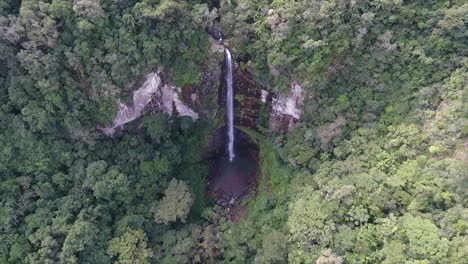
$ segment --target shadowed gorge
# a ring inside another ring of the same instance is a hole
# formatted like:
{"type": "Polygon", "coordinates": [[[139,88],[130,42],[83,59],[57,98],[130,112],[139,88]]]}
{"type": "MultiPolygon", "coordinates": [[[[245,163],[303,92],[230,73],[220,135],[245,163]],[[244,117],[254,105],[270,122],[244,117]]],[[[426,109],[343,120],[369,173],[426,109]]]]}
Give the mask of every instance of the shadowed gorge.
{"type": "Polygon", "coordinates": [[[236,139],[235,149],[236,157],[231,161],[229,158],[229,154],[226,150],[226,145],[228,142],[226,135],[227,126],[223,126],[215,131],[212,138],[205,156],[205,160],[209,166],[209,174],[207,178],[207,191],[209,195],[216,199],[217,203],[224,207],[230,206],[237,200],[245,196],[254,191],[257,184],[259,174],[258,169],[258,146],[254,144],[248,134],[239,129],[235,128],[234,132],[236,139]]]}

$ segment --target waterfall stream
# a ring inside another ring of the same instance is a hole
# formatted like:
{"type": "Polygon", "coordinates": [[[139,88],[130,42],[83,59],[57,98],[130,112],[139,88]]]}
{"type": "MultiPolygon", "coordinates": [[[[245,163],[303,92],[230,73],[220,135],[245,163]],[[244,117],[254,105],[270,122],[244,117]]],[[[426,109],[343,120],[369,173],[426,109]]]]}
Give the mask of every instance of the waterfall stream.
{"type": "Polygon", "coordinates": [[[233,91],[233,71],[232,67],[231,54],[228,48],[225,49],[226,61],[226,82],[227,96],[226,107],[227,117],[228,125],[227,123],[228,146],[227,148],[229,156],[229,160],[231,161],[235,158],[234,147],[234,123],[233,96],[234,98],[233,91]]]}

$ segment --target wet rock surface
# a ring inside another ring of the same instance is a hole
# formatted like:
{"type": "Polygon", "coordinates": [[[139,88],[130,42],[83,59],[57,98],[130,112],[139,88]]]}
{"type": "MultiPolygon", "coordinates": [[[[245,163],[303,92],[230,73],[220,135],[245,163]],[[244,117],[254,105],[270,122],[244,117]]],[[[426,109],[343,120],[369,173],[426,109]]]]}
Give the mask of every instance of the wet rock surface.
{"type": "MultiPolygon", "coordinates": [[[[234,92],[235,96],[234,105],[234,123],[238,126],[243,126],[255,129],[257,128],[259,122],[259,118],[262,96],[262,87],[254,78],[251,72],[247,69],[239,66],[239,63],[236,63],[234,73],[234,92]]],[[[226,87],[224,78],[223,77],[222,81],[218,98],[218,104],[225,109],[226,101],[226,87]]],[[[223,70],[223,76],[224,76],[224,68],[223,70]]]]}
{"type": "MultiPolygon", "coordinates": [[[[268,120],[269,130],[275,132],[286,133],[292,130],[300,119],[302,112],[302,108],[305,94],[300,85],[295,82],[291,82],[289,93],[281,94],[277,94],[267,91],[254,77],[247,63],[240,60],[235,64],[234,78],[235,110],[235,125],[248,127],[257,130],[260,122],[260,115],[262,104],[267,104],[271,105],[271,111],[268,120]]],[[[218,94],[218,104],[225,109],[226,101],[226,87],[224,78],[220,84],[220,90],[218,94]]],[[[222,77],[224,77],[224,70],[223,68],[222,77]]]]}
{"type": "Polygon", "coordinates": [[[260,84],[254,80],[252,73],[246,70],[242,70],[241,67],[238,67],[234,74],[237,86],[238,86],[236,98],[235,113],[235,120],[239,125],[254,128],[258,127],[260,109],[261,105],[261,96],[262,98],[261,88],[260,84]]]}

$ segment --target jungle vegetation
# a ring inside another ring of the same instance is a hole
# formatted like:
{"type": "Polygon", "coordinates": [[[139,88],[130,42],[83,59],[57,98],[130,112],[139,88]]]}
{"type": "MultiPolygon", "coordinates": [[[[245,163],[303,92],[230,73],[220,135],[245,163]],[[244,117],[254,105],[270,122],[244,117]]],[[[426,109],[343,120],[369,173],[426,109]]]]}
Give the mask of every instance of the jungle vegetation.
{"type": "Polygon", "coordinates": [[[468,258],[468,3],[464,0],[188,0],[0,0],[0,263],[42,264],[115,263],[125,264],[168,263],[291,263],[338,264],[347,263],[464,264],[468,258]],[[239,57],[262,85],[277,93],[287,92],[291,81],[299,83],[306,94],[302,117],[291,133],[271,133],[266,126],[249,132],[260,147],[261,175],[257,192],[242,202],[247,214],[236,223],[218,214],[213,202],[205,199],[203,182],[207,172],[199,152],[214,124],[210,119],[171,118],[162,113],[147,113],[113,137],[106,137],[98,128],[116,117],[115,100],[129,98],[128,86],[143,75],[157,68],[163,68],[171,82],[177,85],[200,85],[210,47],[206,26],[217,25],[239,57]]]}

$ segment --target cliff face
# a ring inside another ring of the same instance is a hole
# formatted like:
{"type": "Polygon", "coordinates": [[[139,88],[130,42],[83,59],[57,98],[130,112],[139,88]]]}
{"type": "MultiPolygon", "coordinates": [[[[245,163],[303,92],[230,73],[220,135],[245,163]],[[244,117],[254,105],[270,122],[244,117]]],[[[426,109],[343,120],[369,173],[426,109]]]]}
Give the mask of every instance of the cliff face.
{"type": "MultiPolygon", "coordinates": [[[[242,63],[235,63],[234,79],[235,101],[235,125],[257,129],[260,121],[260,115],[262,104],[271,104],[271,110],[268,119],[268,124],[270,131],[284,133],[291,131],[299,120],[302,113],[302,107],[304,99],[304,93],[300,85],[294,82],[291,85],[288,94],[275,94],[267,91],[255,80],[251,71],[246,67],[241,66],[242,63]]],[[[225,83],[224,78],[222,78],[219,94],[218,103],[224,109],[226,100],[225,83]]],[[[221,76],[224,77],[224,70],[221,76]]]]}
{"type": "MultiPolygon", "coordinates": [[[[234,122],[236,126],[243,126],[255,129],[257,128],[259,120],[259,115],[261,103],[261,85],[255,81],[252,75],[248,70],[244,70],[235,63],[234,68],[234,92],[235,96],[234,101],[234,122]]],[[[224,70],[222,81],[218,95],[219,96],[218,101],[219,105],[225,108],[226,96],[226,86],[224,78],[224,70]]]]}
{"type": "Polygon", "coordinates": [[[303,104],[304,97],[302,89],[297,83],[292,83],[290,93],[289,95],[279,95],[273,96],[272,103],[272,111],[270,115],[270,119],[269,126],[270,130],[283,133],[291,131],[299,120],[301,116],[302,112],[301,107],[303,104]]]}
{"type": "MultiPolygon", "coordinates": [[[[262,104],[270,104],[272,110],[269,115],[269,127],[270,131],[284,133],[291,131],[300,118],[302,113],[301,107],[303,103],[304,95],[301,87],[296,83],[292,82],[289,94],[275,94],[267,91],[255,80],[251,71],[246,67],[241,66],[242,63],[235,63],[234,79],[235,101],[235,125],[257,129],[259,124],[260,115],[262,104]]],[[[221,107],[225,107],[226,94],[225,89],[225,82],[223,77],[220,88],[218,102],[221,107]]]]}
{"type": "Polygon", "coordinates": [[[117,107],[117,114],[112,123],[100,129],[107,135],[112,135],[116,129],[139,118],[144,111],[155,111],[167,113],[170,116],[190,116],[194,121],[201,117],[205,119],[211,119],[215,117],[218,111],[217,99],[218,89],[221,83],[221,68],[224,58],[224,47],[212,41],[210,53],[207,57],[203,81],[201,85],[188,85],[181,87],[177,87],[165,81],[163,70],[148,73],[143,79],[141,84],[138,82],[131,86],[133,91],[132,102],[125,104],[120,101],[116,101],[117,107]]]}
{"type": "Polygon", "coordinates": [[[199,114],[202,119],[214,119],[219,112],[218,96],[219,90],[223,82],[222,68],[224,64],[224,47],[214,40],[210,38],[211,45],[210,50],[204,65],[204,72],[202,83],[199,85],[186,85],[181,88],[181,98],[184,104],[195,110],[199,114]]]}
{"type": "MultiPolygon", "coordinates": [[[[201,85],[188,85],[181,87],[177,87],[166,82],[163,72],[159,70],[146,75],[142,84],[133,88],[133,102],[125,104],[120,101],[116,102],[118,109],[117,115],[113,122],[102,129],[105,134],[112,135],[117,128],[140,117],[144,111],[155,111],[164,112],[171,116],[189,116],[194,120],[200,119],[211,120],[218,118],[225,119],[224,111],[218,111],[226,106],[226,84],[224,72],[225,67],[224,56],[224,46],[211,39],[211,47],[204,66],[204,76],[201,85]]],[[[303,92],[298,84],[292,82],[289,94],[284,95],[269,93],[257,82],[248,67],[241,67],[242,63],[234,62],[234,114],[234,125],[258,129],[262,104],[270,104],[272,109],[269,115],[269,129],[274,132],[286,133],[293,129],[302,114],[303,92]]]]}
{"type": "Polygon", "coordinates": [[[118,109],[117,114],[112,123],[102,129],[105,134],[110,135],[114,133],[116,128],[120,127],[140,117],[142,113],[148,105],[151,105],[159,111],[164,112],[171,116],[189,116],[194,120],[198,119],[198,114],[178,98],[181,93],[181,88],[171,85],[165,82],[162,71],[158,70],[158,71],[147,74],[144,82],[138,89],[133,92],[133,100],[130,104],[125,104],[119,101],[117,103],[118,109]]]}

